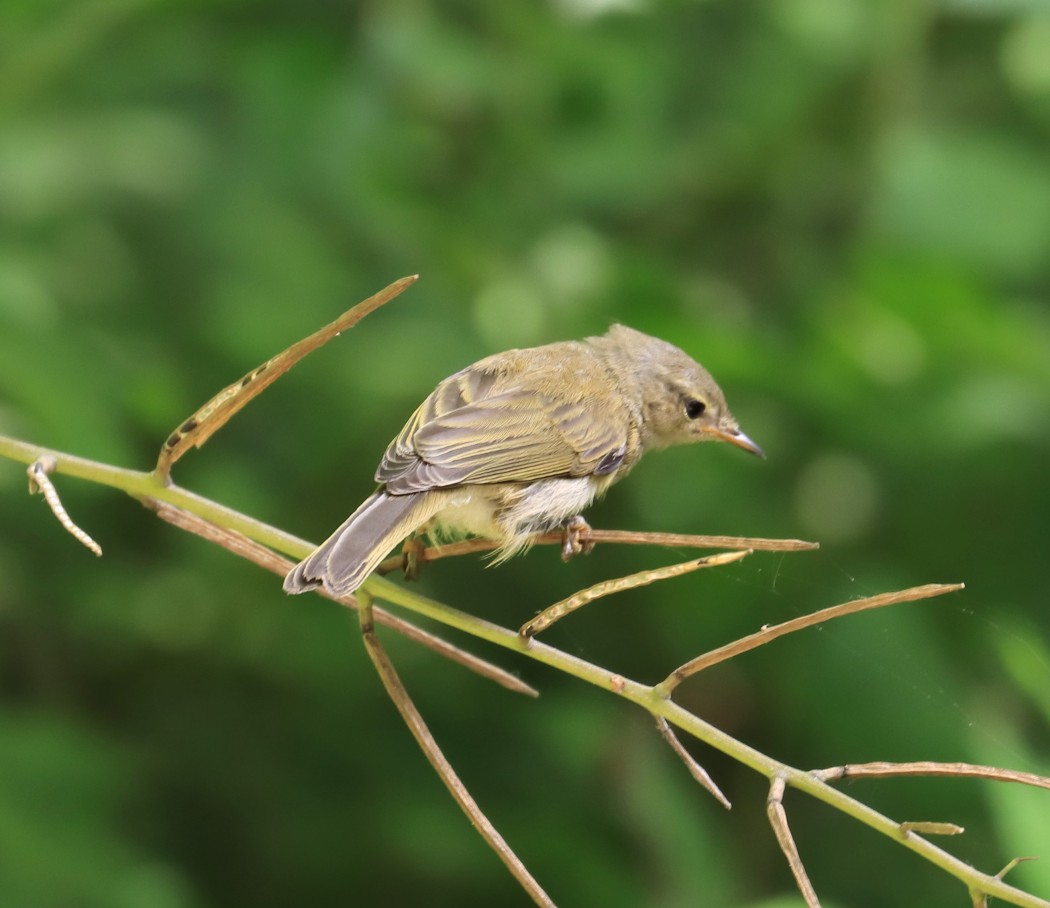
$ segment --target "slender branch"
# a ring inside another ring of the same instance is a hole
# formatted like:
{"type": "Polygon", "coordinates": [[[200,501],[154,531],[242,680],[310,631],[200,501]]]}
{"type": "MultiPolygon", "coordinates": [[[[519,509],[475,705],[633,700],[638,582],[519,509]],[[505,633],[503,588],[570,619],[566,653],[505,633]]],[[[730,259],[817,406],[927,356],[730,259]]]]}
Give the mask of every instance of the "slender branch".
{"type": "MultiPolygon", "coordinates": [[[[168,523],[214,543],[270,572],[283,577],[294,563],[239,533],[210,523],[187,511],[154,499],[144,499],[143,503],[168,523]]],[[[375,621],[488,679],[514,692],[538,698],[540,692],[511,673],[428,632],[405,620],[377,607],[372,610],[375,621]]],[[[353,610],[358,607],[354,596],[337,598],[322,590],[317,590],[322,596],[353,610]]]]}
{"type": "Polygon", "coordinates": [[[578,592],[546,608],[519,629],[519,634],[524,638],[531,638],[565,616],[589,603],[614,594],[685,574],[702,568],[723,565],[737,561],[751,553],[745,550],[712,555],[655,569],[651,569],[601,582],[578,592]]]}
{"type": "Polygon", "coordinates": [[[769,779],[781,774],[789,785],[842,812],[913,851],[969,887],[1024,908],[1050,908],[1050,902],[1006,884],[974,868],[916,834],[900,835],[899,823],[828,785],[810,773],[786,765],[737,740],[691,713],[663,695],[659,688],[645,685],[556,649],[536,639],[526,642],[516,633],[398,586],[383,578],[373,577],[369,584],[379,598],[405,607],[497,645],[516,651],[602,689],[608,690],[658,716],[769,779]]]}
{"type": "Polygon", "coordinates": [[[32,463],[27,470],[30,494],[40,492],[56,518],[62,527],[97,556],[101,557],[103,553],[100,545],[85,531],[72,520],[62,503],[57,490],[48,475],[56,466],[56,461],[52,456],[44,455],[32,463]]]}
{"type": "Polygon", "coordinates": [[[930,584],[854,600],[817,611],[777,625],[766,627],[758,632],[739,639],[693,659],[673,671],[657,688],[663,696],[669,696],[678,685],[687,678],[709,667],[761,646],[777,638],[836,618],[866,610],[942,595],[964,589],[964,583],[951,584],[930,584]]]}
{"type": "Polygon", "coordinates": [[[425,755],[467,817],[500,858],[520,885],[541,908],[555,908],[554,903],[476,803],[439,747],[418,710],[415,706],[376,634],[373,622],[372,599],[369,593],[359,591],[357,612],[366,649],[388,694],[425,755]]]}
{"type": "Polygon", "coordinates": [[[29,465],[41,457],[49,456],[55,459],[54,473],[78,478],[123,491],[138,501],[151,498],[171,504],[220,526],[238,531],[249,538],[297,558],[305,557],[313,548],[311,543],[218,503],[172,484],[167,484],[153,472],[146,472],[117,467],[0,435],[0,456],[29,465]]]}
{"type": "MultiPolygon", "coordinates": [[[[756,537],[739,537],[720,535],[703,535],[615,530],[590,529],[587,535],[588,543],[608,543],[683,548],[744,549],[756,551],[770,551],[791,552],[817,550],[820,543],[794,539],[772,539],[756,537]]],[[[420,563],[495,550],[500,543],[478,538],[451,543],[424,547],[414,555],[420,563]]],[[[404,570],[406,556],[398,554],[384,560],[377,569],[377,573],[386,574],[404,570]]],[[[563,533],[538,534],[531,542],[536,545],[562,545],[563,533]]]]}
{"type": "Polygon", "coordinates": [[[1030,861],[1038,860],[1038,858],[1034,856],[1022,856],[1013,859],[1001,870],[994,876],[998,879],[1002,879],[1005,875],[1013,870],[1018,864],[1030,861]]]}
{"type": "Polygon", "coordinates": [[[683,762],[695,780],[728,810],[732,808],[731,803],[721,790],[714,782],[706,770],[688,751],[668,723],[663,717],[657,716],[656,721],[657,728],[661,735],[683,762]]]}
{"type": "Polygon", "coordinates": [[[778,775],[771,780],[770,792],[767,799],[767,815],[775,836],[792,872],[801,895],[809,908],[820,908],[820,902],[805,869],[789,826],[786,812],[783,806],[783,797],[785,792],[786,778],[778,775]]]}
{"type": "MultiPolygon", "coordinates": [[[[1037,858],[1029,856],[1027,857],[1018,857],[1013,859],[1000,871],[995,875],[997,879],[1001,879],[1008,873],[1014,869],[1018,864],[1029,861],[1036,860],[1037,858]]],[[[971,890],[970,894],[974,908],[988,908],[988,896],[984,893],[971,890]]]]}
{"type": "MultiPolygon", "coordinates": [[[[661,687],[647,686],[561,651],[538,640],[523,641],[515,630],[507,629],[404,588],[375,575],[363,587],[371,595],[529,658],[620,696],[672,724],[768,778],[783,776],[785,783],[846,814],[913,851],[966,885],[971,890],[1025,908],[1050,908],[1049,902],[979,871],[913,832],[901,835],[900,824],[827,784],[815,774],[792,768],[735,739],[668,699],[661,687]]],[[[139,499],[151,497],[177,506],[300,559],[313,549],[309,543],[212,501],[174,486],[164,486],[154,475],[112,467],[0,436],[0,455],[29,464],[45,453],[56,458],[56,471],[120,489],[139,499]]]]}
{"type": "Polygon", "coordinates": [[[884,762],[873,762],[861,764],[851,764],[813,771],[811,775],[823,781],[832,781],[849,778],[883,778],[901,776],[938,776],[980,778],[1017,783],[1050,789],[1050,779],[1031,773],[960,762],[915,761],[898,763],[884,762]]]}
{"type": "Polygon", "coordinates": [[[164,482],[168,481],[172,465],[191,447],[200,447],[248,403],[305,357],[342,332],[354,326],[362,319],[399,295],[419,278],[417,274],[400,279],[347,311],[337,319],[310,335],[291,345],[216,394],[169,435],[161,449],[155,471],[157,476],[164,482]]]}

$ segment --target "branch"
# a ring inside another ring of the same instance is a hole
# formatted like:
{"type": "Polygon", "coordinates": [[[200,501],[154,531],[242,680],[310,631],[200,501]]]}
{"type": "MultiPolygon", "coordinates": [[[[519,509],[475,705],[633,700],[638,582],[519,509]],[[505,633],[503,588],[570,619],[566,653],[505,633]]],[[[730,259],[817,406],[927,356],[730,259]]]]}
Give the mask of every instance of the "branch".
{"type": "Polygon", "coordinates": [[[516,855],[470,794],[441,750],[418,710],[415,706],[376,634],[372,620],[373,612],[371,596],[366,592],[359,595],[358,615],[365,647],[387,692],[423,752],[457,803],[484,839],[494,850],[522,887],[540,908],[554,908],[554,903],[516,855]]]}
{"type": "MultiPolygon", "coordinates": [[[[354,597],[337,600],[358,610],[365,645],[386,688],[423,749],[462,808],[538,905],[553,904],[474,802],[437,747],[374,633],[372,620],[384,622],[446,655],[512,688],[535,693],[508,674],[372,606],[373,598],[380,598],[608,690],[650,712],[663,735],[700,783],[728,806],[723,795],[676,738],[672,724],[771,780],[769,818],[808,906],[819,906],[791,836],[782,802],[788,784],[837,809],[917,853],[965,884],[975,905],[985,905],[989,896],[1030,908],[1050,908],[1050,903],[1003,883],[1001,878],[1011,865],[994,877],[980,872],[927,841],[918,832],[939,834],[959,831],[949,823],[898,823],[830,786],[828,781],[852,775],[946,774],[980,776],[1050,788],[1050,780],[1026,774],[960,764],[865,764],[808,772],[789,767],[735,739],[674,703],[669,696],[681,681],[708,666],[814,624],[863,610],[961,590],[961,584],[933,584],[838,605],[761,631],[684,664],[657,686],[644,685],[536,641],[531,635],[574,608],[611,593],[742,557],[751,550],[798,551],[817,547],[801,540],[776,540],[596,530],[588,533],[588,542],[741,549],[598,584],[554,605],[517,633],[404,589],[375,574],[354,597]]],[[[69,519],[48,476],[51,471],[79,477],[125,491],[175,525],[281,574],[291,565],[270,548],[301,559],[314,548],[305,541],[171,484],[170,466],[192,446],[200,446],[246,404],[304,356],[402,292],[416,277],[399,280],[324,328],[284,350],[214,396],[166,440],[153,473],[118,468],[0,436],[0,455],[29,464],[31,488],[40,488],[61,524],[87,546],[94,542],[69,519]]],[[[475,540],[448,546],[417,548],[414,556],[424,561],[493,548],[490,542],[475,540]]],[[[383,570],[400,569],[406,562],[404,556],[384,561],[383,570]]],[[[561,534],[552,534],[539,542],[562,542],[561,534]]]]}
{"type": "Polygon", "coordinates": [[[767,816],[775,836],[795,879],[800,892],[808,908],[820,908],[820,902],[805,869],[789,826],[783,800],[787,780],[782,776],[775,776],[771,781],[770,792],[767,798],[767,816]]]}
{"type": "Polygon", "coordinates": [[[652,569],[598,583],[552,605],[545,609],[519,629],[519,635],[525,638],[531,638],[565,616],[589,603],[614,594],[692,572],[701,568],[724,565],[745,558],[751,551],[737,551],[707,556],[660,568],[652,569]]]}
{"type": "MultiPolygon", "coordinates": [[[[174,506],[151,499],[145,499],[143,503],[168,523],[214,543],[270,572],[282,578],[293,565],[291,561],[239,533],[212,524],[174,506]]],[[[539,692],[513,674],[454,645],[380,608],[373,608],[373,617],[375,621],[490,680],[514,692],[538,698],[539,692]]],[[[358,606],[353,596],[337,598],[320,589],[317,594],[355,611],[358,606]]]]}
{"type": "Polygon", "coordinates": [[[282,351],[219,392],[180,425],[167,439],[161,449],[155,472],[162,481],[167,483],[172,465],[191,447],[199,448],[235,414],[302,359],[400,294],[418,279],[418,275],[412,275],[398,280],[371,297],[348,310],[334,321],[282,351]]]}
{"type": "Polygon", "coordinates": [[[904,776],[945,776],[959,778],[981,778],[997,781],[1012,782],[1050,790],[1050,779],[1031,773],[960,762],[913,761],[900,763],[878,762],[846,765],[813,771],[814,777],[826,781],[853,778],[882,778],[904,776]]]}
{"type": "MultiPolygon", "coordinates": [[[[374,575],[365,584],[369,594],[556,669],[632,702],[770,779],[783,776],[785,783],[848,815],[917,854],[965,884],[970,890],[1025,908],[1050,908],[1050,902],[1025,892],[968,865],[912,831],[902,835],[900,824],[836,789],[815,774],[792,768],[737,740],[674,703],[660,687],[642,684],[536,640],[524,641],[518,633],[436,601],[374,575]]],[[[173,485],[163,485],[155,474],[122,469],[0,436],[0,456],[30,464],[44,454],[55,458],[55,473],[76,476],[120,489],[140,500],[153,498],[173,505],[300,559],[314,549],[310,543],[173,485]]]]}
{"type": "Polygon", "coordinates": [[[98,557],[102,556],[101,546],[72,520],[62,503],[55,487],[47,475],[55,469],[56,463],[53,457],[46,455],[39,458],[30,465],[27,471],[29,482],[29,493],[33,494],[39,491],[62,527],[98,557]]]}
{"type": "Polygon", "coordinates": [[[674,731],[663,717],[657,716],[656,721],[657,729],[675,753],[683,762],[695,780],[728,810],[732,808],[731,803],[705,770],[685,748],[674,731]]]}
{"type": "MultiPolygon", "coordinates": [[[[790,552],[817,550],[820,543],[794,539],[775,539],[718,535],[675,534],[671,533],[591,529],[587,533],[587,543],[604,543],[650,545],[671,548],[703,548],[790,552]]],[[[419,563],[495,550],[500,544],[489,540],[478,538],[440,545],[426,546],[414,554],[419,563]]],[[[399,554],[385,559],[376,570],[383,575],[405,569],[405,554],[399,554]]],[[[539,534],[530,542],[534,545],[562,545],[563,533],[539,534]]]]}
{"type": "Polygon", "coordinates": [[[658,687],[662,695],[669,696],[683,680],[709,667],[766,644],[779,637],[837,618],[863,611],[945,594],[962,590],[965,584],[929,584],[890,593],[886,593],[847,602],[811,613],[773,626],[765,627],[758,632],[739,639],[693,659],[673,671],[658,687]]]}

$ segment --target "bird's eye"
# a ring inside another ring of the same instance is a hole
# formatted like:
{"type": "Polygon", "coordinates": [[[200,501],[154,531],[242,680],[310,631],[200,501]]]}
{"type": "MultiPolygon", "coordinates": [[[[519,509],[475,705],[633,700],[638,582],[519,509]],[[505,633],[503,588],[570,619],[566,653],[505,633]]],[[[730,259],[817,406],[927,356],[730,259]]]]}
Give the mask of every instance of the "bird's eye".
{"type": "Polygon", "coordinates": [[[697,419],[706,411],[706,405],[703,401],[695,399],[688,399],[685,404],[685,413],[689,419],[697,419]]]}

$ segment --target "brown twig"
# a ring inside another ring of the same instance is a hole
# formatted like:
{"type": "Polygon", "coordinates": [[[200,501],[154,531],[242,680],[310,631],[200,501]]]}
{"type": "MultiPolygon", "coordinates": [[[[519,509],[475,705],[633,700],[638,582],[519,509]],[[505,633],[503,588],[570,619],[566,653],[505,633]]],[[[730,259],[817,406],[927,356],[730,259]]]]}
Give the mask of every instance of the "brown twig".
{"type": "Polygon", "coordinates": [[[601,582],[584,589],[546,608],[519,629],[519,636],[530,638],[546,629],[565,616],[591,602],[621,592],[685,574],[703,568],[728,564],[746,557],[751,551],[737,551],[707,556],[668,566],[647,570],[601,582]]]}
{"type": "MultiPolygon", "coordinates": [[[[819,543],[793,539],[774,539],[755,537],[739,537],[720,535],[698,535],[635,531],[590,529],[587,535],[588,543],[602,543],[650,545],[672,548],[679,547],[683,548],[746,549],[757,551],[803,551],[819,549],[819,543]]],[[[426,547],[415,554],[420,563],[447,558],[492,551],[499,547],[499,542],[479,538],[426,547]]],[[[386,574],[402,570],[405,563],[404,555],[398,554],[383,561],[377,569],[377,573],[386,574]]],[[[561,532],[537,535],[531,542],[537,545],[562,545],[564,538],[561,532]]]]}
{"type": "Polygon", "coordinates": [[[326,343],[341,332],[349,329],[366,316],[397,296],[418,279],[418,274],[400,279],[347,311],[337,319],[305,338],[291,345],[219,392],[180,425],[167,439],[161,449],[155,471],[158,476],[167,481],[172,465],[191,447],[201,447],[209,438],[250,401],[307,355],[326,343]]]}
{"type": "Polygon", "coordinates": [[[770,790],[767,800],[767,815],[778,843],[789,865],[801,895],[809,908],[820,908],[819,900],[802,862],[789,826],[783,800],[786,784],[784,777],[778,775],[772,778],[770,790]]]}
{"type": "Polygon", "coordinates": [[[725,809],[729,810],[733,807],[728,799],[712,779],[706,770],[688,751],[681,742],[669,723],[661,716],[656,716],[656,723],[657,729],[665,740],[684,763],[694,779],[717,800],[725,809]]]}
{"type": "MultiPolygon", "coordinates": [[[[216,525],[180,508],[154,499],[146,498],[142,502],[165,521],[218,545],[279,576],[284,576],[292,566],[292,562],[240,533],[216,525]]],[[[434,635],[376,606],[373,610],[376,622],[385,626],[511,691],[537,698],[539,692],[509,672],[434,635]]],[[[350,609],[357,609],[357,603],[353,596],[336,598],[319,589],[319,594],[350,609]]]]}
{"type": "Polygon", "coordinates": [[[514,877],[537,905],[554,908],[554,903],[510,847],[470,794],[439,747],[414,704],[375,632],[371,596],[366,590],[359,590],[357,612],[366,649],[388,694],[423,752],[455,800],[484,839],[497,854],[514,877]]]}
{"type": "Polygon", "coordinates": [[[1050,778],[1031,773],[960,762],[913,761],[901,763],[878,761],[860,764],[850,764],[813,771],[812,775],[822,781],[836,781],[842,779],[867,778],[881,778],[905,776],[938,776],[978,778],[1009,782],[1050,789],[1050,778]]]}
{"type": "Polygon", "coordinates": [[[669,696],[678,685],[687,678],[714,665],[766,644],[779,637],[847,615],[866,610],[942,595],[963,589],[965,584],[928,584],[899,591],[876,595],[830,607],[761,630],[704,654],[675,669],[657,688],[665,696],[669,696]]]}
{"type": "Polygon", "coordinates": [[[57,462],[53,456],[43,455],[29,465],[27,471],[30,495],[39,491],[62,527],[97,556],[101,557],[103,553],[100,545],[71,519],[61,501],[57,491],[48,474],[56,470],[57,462]]]}

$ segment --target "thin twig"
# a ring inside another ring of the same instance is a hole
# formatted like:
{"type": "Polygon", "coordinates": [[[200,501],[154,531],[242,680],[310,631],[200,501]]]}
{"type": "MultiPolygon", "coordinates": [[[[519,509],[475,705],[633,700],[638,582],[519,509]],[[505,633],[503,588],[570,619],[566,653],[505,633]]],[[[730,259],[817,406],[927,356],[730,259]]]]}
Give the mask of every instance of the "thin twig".
{"type": "Polygon", "coordinates": [[[418,274],[400,279],[347,311],[337,319],[305,338],[291,345],[216,394],[174,431],[166,440],[161,449],[156,467],[156,474],[166,481],[172,466],[190,447],[201,447],[209,438],[250,401],[307,355],[317,349],[342,332],[352,327],[363,318],[397,296],[418,279],[418,274]]]}
{"type": "Polygon", "coordinates": [[[1031,773],[960,762],[937,762],[931,761],[889,762],[880,761],[860,764],[850,764],[813,771],[812,775],[822,781],[833,781],[850,778],[882,778],[904,776],[937,776],[979,778],[1005,782],[1011,782],[1050,789],[1050,778],[1031,773]]]}
{"type": "MultiPolygon", "coordinates": [[[[660,546],[674,548],[747,549],[757,551],[803,551],[819,549],[819,543],[793,539],[774,539],[754,537],[739,537],[720,535],[698,535],[635,531],[591,529],[587,534],[587,542],[660,546]]],[[[417,555],[419,563],[495,550],[500,543],[490,540],[478,538],[423,548],[417,555]]],[[[383,561],[377,570],[380,575],[402,570],[404,566],[404,555],[398,554],[383,561]]],[[[531,542],[537,545],[562,545],[564,538],[562,532],[537,535],[531,542]]]]}
{"type": "Polygon", "coordinates": [[[415,706],[375,632],[373,621],[372,598],[366,590],[359,590],[357,612],[366,649],[388,694],[423,752],[456,801],[483,838],[497,854],[514,877],[537,905],[554,908],[554,903],[474,800],[439,747],[418,710],[415,706]]]}
{"type": "Polygon", "coordinates": [[[519,636],[530,638],[546,629],[565,616],[589,603],[614,594],[692,572],[702,568],[723,565],[740,560],[752,552],[748,550],[711,555],[664,567],[647,570],[601,582],[584,589],[546,608],[519,629],[519,636]]]}
{"type": "Polygon", "coordinates": [[[995,876],[995,878],[1001,880],[1019,864],[1021,863],[1038,860],[1035,856],[1021,856],[1013,859],[1000,871],[995,876]]]}
{"type": "Polygon", "coordinates": [[[770,791],[767,800],[767,815],[776,838],[794,876],[799,890],[808,908],[820,908],[820,902],[804,867],[788,823],[786,812],[783,806],[783,799],[786,781],[783,776],[775,776],[771,781],[770,791]]]}
{"type": "Polygon", "coordinates": [[[58,463],[52,455],[43,455],[31,464],[27,470],[30,495],[39,491],[62,527],[97,556],[101,557],[103,553],[100,545],[73,521],[64,507],[56,489],[48,475],[56,469],[58,463]]]}
{"type": "MultiPolygon", "coordinates": [[[[590,530],[587,541],[623,544],[637,544],[670,547],[730,549],[749,549],[757,551],[802,551],[819,549],[819,543],[793,539],[775,539],[756,537],[740,537],[721,535],[705,535],[631,531],[627,530],[590,530]]],[[[561,543],[561,533],[543,534],[539,541],[543,543],[561,543]]]]}
{"type": "Polygon", "coordinates": [[[725,809],[729,810],[733,807],[728,799],[712,779],[704,767],[690,754],[666,720],[661,716],[656,716],[656,723],[657,729],[673,750],[685,764],[693,778],[718,801],[725,809]]]}
{"type": "MultiPolygon", "coordinates": [[[[995,875],[996,879],[1000,880],[1020,863],[1030,861],[1037,860],[1037,858],[1030,856],[1018,857],[1010,861],[1000,872],[995,875]]],[[[988,908],[988,895],[981,891],[971,888],[970,893],[974,908],[988,908]]]]}
{"type": "MultiPolygon", "coordinates": [[[[279,576],[284,576],[292,566],[292,562],[240,533],[218,526],[170,504],[147,498],[143,503],[167,522],[216,544],[279,576]]],[[[373,611],[377,622],[488,679],[511,691],[538,698],[539,692],[509,672],[434,635],[376,606],[373,611]]],[[[350,609],[357,609],[357,603],[353,596],[338,598],[318,589],[321,595],[350,609]]]]}
{"type": "Polygon", "coordinates": [[[687,678],[714,665],[766,644],[779,637],[847,615],[866,610],[942,595],[964,589],[964,583],[952,584],[929,584],[900,591],[876,595],[830,607],[772,626],[765,627],[759,631],[704,654],[675,669],[657,688],[665,696],[669,696],[678,685],[687,678]]]}

